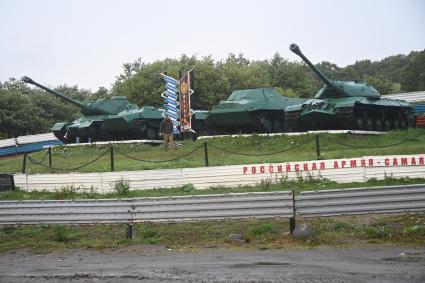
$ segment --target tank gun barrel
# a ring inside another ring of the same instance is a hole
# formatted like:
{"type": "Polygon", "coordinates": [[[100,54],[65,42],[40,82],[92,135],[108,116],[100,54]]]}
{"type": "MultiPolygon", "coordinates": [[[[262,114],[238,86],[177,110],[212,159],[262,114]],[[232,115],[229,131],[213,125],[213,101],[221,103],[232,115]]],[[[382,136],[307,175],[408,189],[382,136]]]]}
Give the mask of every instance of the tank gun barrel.
{"type": "Polygon", "coordinates": [[[82,109],[86,108],[85,104],[79,101],[73,99],[69,97],[59,93],[40,84],[36,82],[30,78],[26,76],[25,75],[22,79],[22,81],[36,86],[54,95],[79,107],[82,109]]]}
{"type": "Polygon", "coordinates": [[[316,67],[307,59],[301,51],[298,45],[294,43],[292,43],[289,48],[291,51],[301,57],[304,62],[319,76],[321,80],[325,82],[325,84],[329,87],[334,87],[334,86],[330,80],[316,67]]]}

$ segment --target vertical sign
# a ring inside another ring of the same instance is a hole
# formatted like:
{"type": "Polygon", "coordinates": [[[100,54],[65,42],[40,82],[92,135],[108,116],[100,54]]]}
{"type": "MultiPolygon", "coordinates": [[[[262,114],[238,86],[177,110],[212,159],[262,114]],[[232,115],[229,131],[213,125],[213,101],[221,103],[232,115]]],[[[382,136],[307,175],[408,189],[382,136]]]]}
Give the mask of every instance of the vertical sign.
{"type": "Polygon", "coordinates": [[[190,87],[190,74],[192,70],[189,70],[179,81],[179,92],[180,114],[180,128],[181,132],[187,132],[192,131],[191,122],[191,115],[192,117],[194,111],[190,108],[190,97],[193,92],[193,91],[190,87]]]}
{"type": "Polygon", "coordinates": [[[178,134],[181,132],[177,128],[180,123],[177,121],[178,117],[178,110],[179,102],[177,101],[178,95],[178,86],[179,82],[173,78],[164,74],[161,74],[165,82],[165,86],[166,90],[161,94],[165,101],[164,107],[165,109],[162,115],[170,117],[173,124],[173,134],[178,134]]]}

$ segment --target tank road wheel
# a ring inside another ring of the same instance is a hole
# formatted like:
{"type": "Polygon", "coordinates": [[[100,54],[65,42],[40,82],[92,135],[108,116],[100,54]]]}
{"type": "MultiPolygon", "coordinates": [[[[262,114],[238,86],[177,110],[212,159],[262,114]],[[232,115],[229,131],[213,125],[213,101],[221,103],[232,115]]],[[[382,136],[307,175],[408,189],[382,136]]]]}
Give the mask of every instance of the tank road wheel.
{"type": "Polygon", "coordinates": [[[397,130],[400,129],[400,122],[398,118],[393,118],[393,124],[392,122],[393,126],[393,129],[397,130]]]}
{"type": "Polygon", "coordinates": [[[370,117],[370,116],[366,114],[365,121],[365,126],[366,130],[370,131],[374,130],[374,123],[372,117],[370,117]]]}
{"type": "Polygon", "coordinates": [[[405,114],[403,113],[399,113],[398,118],[400,126],[400,129],[404,130],[408,128],[407,118],[405,114]]]}
{"type": "Polygon", "coordinates": [[[375,129],[378,131],[382,131],[384,126],[383,123],[383,119],[381,117],[377,117],[375,121],[375,129]]]}
{"type": "Polygon", "coordinates": [[[392,127],[391,118],[387,116],[385,116],[383,124],[383,129],[386,131],[390,131],[392,127]]]}
{"type": "Polygon", "coordinates": [[[273,126],[271,121],[267,118],[266,117],[262,117],[261,119],[261,123],[263,130],[264,131],[268,133],[272,132],[272,128],[273,126]]]}
{"type": "Polygon", "coordinates": [[[158,139],[157,138],[157,131],[153,128],[151,127],[147,127],[146,132],[147,139],[152,140],[158,139]]]}
{"type": "Polygon", "coordinates": [[[277,120],[274,120],[273,123],[273,132],[280,133],[278,132],[282,132],[282,125],[281,121],[277,120]]]}
{"type": "Polygon", "coordinates": [[[355,129],[361,130],[364,129],[364,121],[362,115],[360,113],[356,113],[354,119],[354,123],[355,129]]]}

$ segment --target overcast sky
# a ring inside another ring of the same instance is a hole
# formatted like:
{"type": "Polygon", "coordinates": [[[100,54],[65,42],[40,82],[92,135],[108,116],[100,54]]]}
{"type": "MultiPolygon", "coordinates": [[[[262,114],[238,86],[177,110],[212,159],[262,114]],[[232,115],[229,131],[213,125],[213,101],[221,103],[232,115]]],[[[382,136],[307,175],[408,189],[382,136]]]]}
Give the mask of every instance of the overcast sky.
{"type": "Polygon", "coordinates": [[[121,72],[123,63],[131,62],[140,57],[145,63],[168,58],[179,58],[181,54],[204,56],[211,55],[217,60],[226,58],[229,53],[243,53],[248,59],[270,59],[276,51],[289,60],[299,60],[287,47],[294,41],[312,62],[330,61],[342,67],[362,59],[379,60],[395,54],[404,54],[425,49],[425,0],[272,0],[164,0],[160,1],[102,0],[27,0],[0,0],[0,82],[12,77],[19,78],[24,75],[51,86],[62,84],[75,85],[95,91],[101,86],[109,88],[121,72]]]}

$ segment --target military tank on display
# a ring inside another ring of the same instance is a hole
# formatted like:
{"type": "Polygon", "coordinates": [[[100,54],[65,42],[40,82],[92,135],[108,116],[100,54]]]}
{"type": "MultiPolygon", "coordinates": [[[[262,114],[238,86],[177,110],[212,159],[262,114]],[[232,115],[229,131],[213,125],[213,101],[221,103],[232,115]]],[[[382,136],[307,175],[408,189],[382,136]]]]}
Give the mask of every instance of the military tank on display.
{"type": "Polygon", "coordinates": [[[218,134],[257,133],[262,133],[283,132],[285,113],[284,109],[288,106],[303,103],[305,99],[292,98],[284,97],[272,88],[256,88],[254,89],[246,89],[233,91],[227,100],[220,101],[217,105],[213,106],[206,121],[206,129],[209,134],[218,134]]]}
{"type": "Polygon", "coordinates": [[[309,99],[301,104],[289,106],[285,109],[285,120],[287,131],[311,130],[322,129],[350,129],[367,130],[386,131],[396,129],[404,129],[414,126],[414,117],[413,110],[405,100],[395,100],[382,98],[377,90],[370,85],[364,82],[354,81],[344,81],[330,80],[303,55],[297,44],[290,44],[290,50],[302,58],[302,59],[318,76],[325,84],[323,88],[319,90],[313,99],[309,99]]]}
{"type": "Polygon", "coordinates": [[[27,83],[32,84],[80,108],[80,110],[83,116],[72,122],[63,122],[54,124],[51,130],[58,139],[65,143],[131,139],[158,139],[158,132],[159,126],[163,118],[162,111],[157,108],[149,106],[145,106],[140,108],[135,104],[131,104],[125,96],[115,96],[110,99],[100,99],[96,101],[84,103],[73,99],[48,88],[34,81],[28,77],[23,77],[22,80],[27,83]]]}

